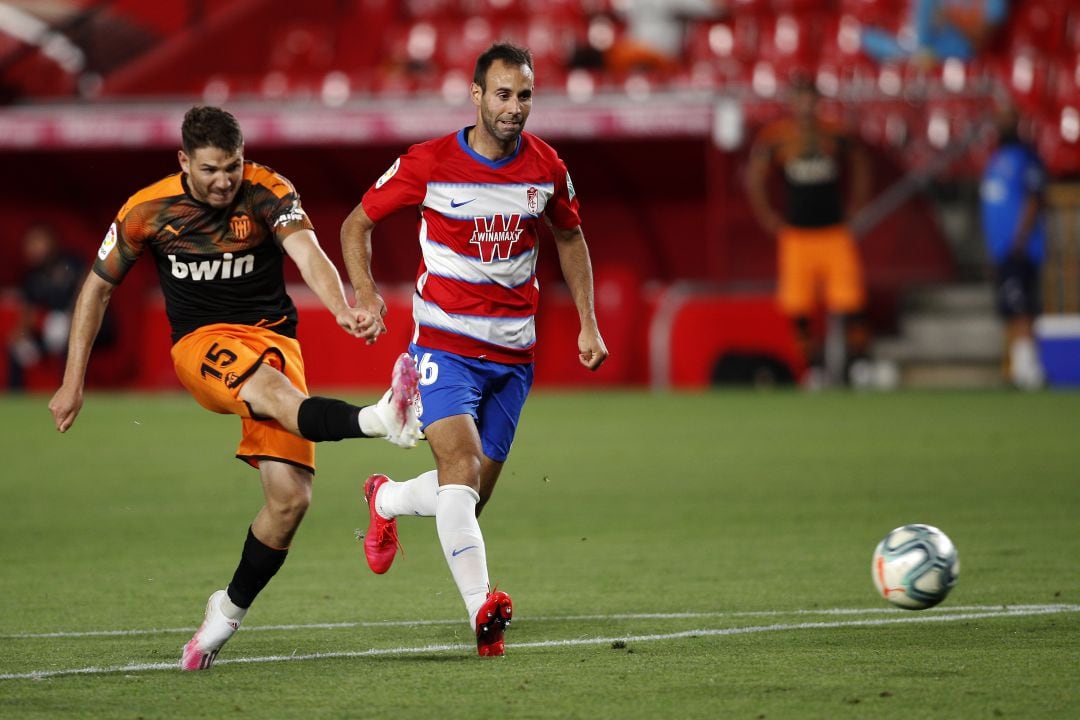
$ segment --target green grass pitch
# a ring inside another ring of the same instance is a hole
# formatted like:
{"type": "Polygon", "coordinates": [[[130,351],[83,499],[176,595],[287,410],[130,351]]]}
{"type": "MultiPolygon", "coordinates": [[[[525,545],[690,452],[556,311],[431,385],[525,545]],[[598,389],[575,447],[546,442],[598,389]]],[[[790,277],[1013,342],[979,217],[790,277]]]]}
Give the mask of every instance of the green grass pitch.
{"type": "Polygon", "coordinates": [[[749,718],[1075,718],[1080,709],[1080,394],[719,392],[691,395],[626,392],[571,394],[538,392],[529,400],[511,460],[482,520],[492,577],[516,602],[506,658],[479,660],[430,518],[401,519],[404,554],[385,577],[369,573],[353,531],[367,524],[359,486],[371,471],[404,479],[432,466],[427,448],[405,452],[377,440],[322,445],[314,501],[287,562],[209,673],[180,673],[174,665],[210,594],[230,578],[250,519],[261,502],[256,473],[232,458],[239,430],[236,418],[211,415],[183,396],[91,395],[73,431],[61,437],[52,428],[45,397],[0,397],[5,462],[0,492],[0,718],[749,718]],[[961,560],[960,584],[940,608],[918,612],[891,610],[874,592],[869,571],[872,548],[888,530],[910,521],[938,525],[958,544],[961,560]]]}

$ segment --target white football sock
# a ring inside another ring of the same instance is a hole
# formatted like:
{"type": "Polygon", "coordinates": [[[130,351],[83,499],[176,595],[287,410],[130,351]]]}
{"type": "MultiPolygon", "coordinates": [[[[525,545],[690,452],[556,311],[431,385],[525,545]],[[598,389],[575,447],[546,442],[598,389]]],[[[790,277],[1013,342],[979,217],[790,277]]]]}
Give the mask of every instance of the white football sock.
{"type": "Polygon", "coordinates": [[[1045,380],[1035,342],[1029,338],[1019,338],[1014,340],[1010,348],[1011,379],[1017,387],[1027,390],[1039,389],[1043,384],[1045,380]]]}
{"type": "Polygon", "coordinates": [[[248,608],[241,608],[233,603],[226,592],[221,597],[219,604],[219,608],[226,617],[232,620],[242,621],[247,612],[248,608]]]}
{"type": "Polygon", "coordinates": [[[480,497],[476,491],[466,485],[447,485],[439,487],[437,495],[436,526],[446,560],[466,607],[471,624],[475,630],[475,616],[486,599],[489,587],[485,545],[475,514],[475,509],[480,497]]]}
{"type": "Polygon", "coordinates": [[[385,519],[391,519],[403,515],[411,515],[429,517],[436,515],[436,507],[438,486],[437,471],[431,470],[405,482],[387,482],[380,487],[375,499],[376,503],[376,512],[385,519]]]}

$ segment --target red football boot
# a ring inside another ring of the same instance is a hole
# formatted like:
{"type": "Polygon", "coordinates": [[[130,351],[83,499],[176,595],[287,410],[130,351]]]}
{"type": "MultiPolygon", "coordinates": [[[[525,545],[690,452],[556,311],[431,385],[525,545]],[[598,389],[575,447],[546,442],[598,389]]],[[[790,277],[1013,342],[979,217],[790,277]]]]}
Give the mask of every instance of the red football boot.
{"type": "Polygon", "coordinates": [[[385,519],[377,513],[375,500],[377,492],[382,485],[390,481],[386,475],[374,474],[367,478],[364,484],[364,497],[368,505],[370,521],[364,540],[364,551],[367,562],[372,571],[378,574],[386,573],[392,564],[400,545],[398,539],[396,519],[385,519]]]}
{"type": "Polygon", "coordinates": [[[489,593],[485,602],[479,610],[476,616],[476,633],[478,654],[483,657],[492,656],[503,656],[505,652],[504,637],[504,631],[511,622],[512,612],[512,602],[510,596],[504,592],[496,590],[489,593]]]}

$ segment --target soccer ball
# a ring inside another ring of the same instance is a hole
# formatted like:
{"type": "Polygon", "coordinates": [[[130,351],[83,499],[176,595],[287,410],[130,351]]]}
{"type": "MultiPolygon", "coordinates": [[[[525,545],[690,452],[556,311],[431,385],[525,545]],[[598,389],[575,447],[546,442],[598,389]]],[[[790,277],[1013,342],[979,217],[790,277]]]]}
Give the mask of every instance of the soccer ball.
{"type": "Polygon", "coordinates": [[[874,550],[872,561],[872,577],[878,593],[892,604],[902,608],[915,610],[929,608],[943,601],[957,581],[959,570],[958,552],[952,542],[939,528],[922,524],[909,524],[894,529],[884,537],[874,550]]]}

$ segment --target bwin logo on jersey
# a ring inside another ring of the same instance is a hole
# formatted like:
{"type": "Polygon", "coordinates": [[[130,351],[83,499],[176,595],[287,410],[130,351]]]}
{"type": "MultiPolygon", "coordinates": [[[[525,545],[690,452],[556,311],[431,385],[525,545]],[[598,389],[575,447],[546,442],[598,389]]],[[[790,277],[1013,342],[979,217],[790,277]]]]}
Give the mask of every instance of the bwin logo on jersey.
{"type": "Polygon", "coordinates": [[[510,259],[513,246],[519,239],[524,230],[520,226],[521,216],[519,213],[508,216],[498,214],[491,217],[474,217],[475,230],[469,242],[478,246],[481,260],[485,263],[492,263],[495,259],[506,260],[510,259]]]}
{"type": "Polygon", "coordinates": [[[178,261],[175,255],[167,255],[171,265],[171,274],[178,279],[190,279],[194,281],[212,280],[219,279],[225,280],[249,274],[254,271],[255,255],[250,254],[234,258],[233,253],[224,253],[220,259],[193,261],[178,261]]]}

